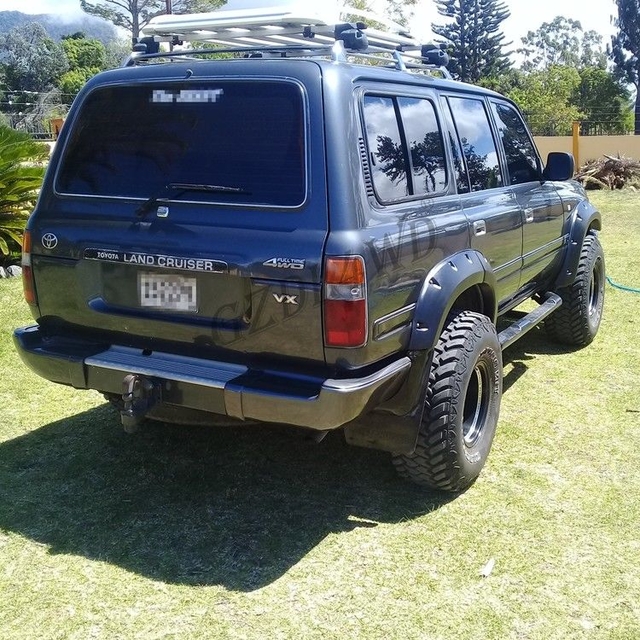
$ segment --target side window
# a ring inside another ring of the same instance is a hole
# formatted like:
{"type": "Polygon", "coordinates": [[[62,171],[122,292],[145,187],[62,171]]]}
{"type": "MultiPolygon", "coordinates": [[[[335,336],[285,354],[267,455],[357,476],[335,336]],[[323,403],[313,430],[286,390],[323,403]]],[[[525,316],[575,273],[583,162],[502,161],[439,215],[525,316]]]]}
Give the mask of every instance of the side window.
{"type": "Polygon", "coordinates": [[[527,130],[521,118],[515,109],[509,105],[498,103],[492,103],[492,107],[504,149],[507,161],[507,167],[511,185],[541,180],[541,176],[536,152],[527,130]]]}
{"type": "Polygon", "coordinates": [[[420,98],[365,95],[363,103],[364,120],[374,188],[379,199],[383,202],[395,201],[409,197],[444,192],[447,187],[447,171],[442,136],[433,104],[430,100],[420,98]]]}
{"type": "Polygon", "coordinates": [[[496,144],[492,134],[488,117],[483,101],[478,99],[451,97],[449,99],[456,126],[466,161],[472,191],[476,191],[498,187],[504,184],[500,169],[496,144]]]}
{"type": "Polygon", "coordinates": [[[364,117],[371,162],[371,168],[375,190],[379,198],[383,201],[391,201],[406,197],[409,193],[407,175],[407,160],[401,139],[393,98],[387,97],[366,95],[364,99],[364,117]]]}
{"type": "Polygon", "coordinates": [[[446,163],[443,150],[442,139],[433,104],[429,100],[404,97],[400,97],[398,101],[403,128],[410,153],[412,191],[415,195],[432,193],[446,190],[446,163]]]}
{"type": "Polygon", "coordinates": [[[450,105],[447,101],[443,101],[443,106],[442,110],[444,118],[447,124],[447,136],[450,147],[453,160],[453,167],[455,175],[457,190],[458,193],[467,193],[470,191],[469,180],[463,156],[462,148],[455,131],[450,105]]]}

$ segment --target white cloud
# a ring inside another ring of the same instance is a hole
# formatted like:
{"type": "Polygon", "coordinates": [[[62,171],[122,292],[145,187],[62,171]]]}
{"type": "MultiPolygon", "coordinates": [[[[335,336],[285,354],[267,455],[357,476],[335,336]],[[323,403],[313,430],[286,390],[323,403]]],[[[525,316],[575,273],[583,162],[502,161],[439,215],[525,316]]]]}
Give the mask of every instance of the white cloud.
{"type": "Polygon", "coordinates": [[[29,0],[28,3],[23,0],[0,0],[0,11],[18,11],[32,15],[47,14],[51,14],[63,17],[85,15],[80,6],[79,0],[29,0]]]}

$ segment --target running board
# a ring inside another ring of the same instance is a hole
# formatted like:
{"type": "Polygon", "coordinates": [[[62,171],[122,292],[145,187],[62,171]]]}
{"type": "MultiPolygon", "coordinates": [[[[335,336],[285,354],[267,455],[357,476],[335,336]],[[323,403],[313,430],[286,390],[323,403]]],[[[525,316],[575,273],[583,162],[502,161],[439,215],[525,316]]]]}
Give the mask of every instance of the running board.
{"type": "Polygon", "coordinates": [[[498,334],[499,341],[502,349],[503,350],[509,346],[537,325],[562,304],[562,299],[556,293],[548,292],[545,296],[544,302],[534,310],[513,323],[498,334]]]}

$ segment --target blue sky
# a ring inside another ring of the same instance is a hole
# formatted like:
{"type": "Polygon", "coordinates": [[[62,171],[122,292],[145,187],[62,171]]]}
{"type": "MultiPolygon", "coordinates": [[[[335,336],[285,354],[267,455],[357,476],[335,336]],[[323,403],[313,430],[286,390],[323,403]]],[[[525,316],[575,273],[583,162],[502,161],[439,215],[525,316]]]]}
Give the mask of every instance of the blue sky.
{"type": "MultiPolygon", "coordinates": [[[[608,36],[614,31],[609,19],[615,11],[614,0],[594,0],[590,2],[583,0],[537,0],[533,2],[522,0],[505,0],[512,16],[503,23],[503,29],[508,40],[514,41],[514,47],[520,46],[520,39],[529,30],[538,28],[543,22],[552,20],[557,14],[580,20],[584,29],[593,29],[603,34],[608,42],[608,36]]],[[[79,0],[0,0],[0,10],[16,10],[32,14],[45,13],[56,14],[62,17],[82,13],[79,0]]],[[[435,8],[435,3],[431,0],[420,0],[410,29],[414,35],[423,39],[430,39],[430,23],[442,21],[435,8]]],[[[285,0],[273,0],[274,5],[285,4],[285,0]]],[[[377,3],[385,0],[376,0],[377,3]]]]}

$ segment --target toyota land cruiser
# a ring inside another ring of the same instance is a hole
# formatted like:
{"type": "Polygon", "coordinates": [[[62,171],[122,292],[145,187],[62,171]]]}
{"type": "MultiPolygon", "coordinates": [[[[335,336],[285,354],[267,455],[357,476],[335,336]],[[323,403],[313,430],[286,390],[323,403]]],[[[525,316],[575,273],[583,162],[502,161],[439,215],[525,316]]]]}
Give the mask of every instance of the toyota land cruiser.
{"type": "Polygon", "coordinates": [[[125,66],[90,79],[74,103],[53,153],[38,203],[25,232],[23,269],[25,296],[37,324],[15,330],[15,345],[26,364],[47,380],[101,392],[117,406],[126,430],[149,418],[174,422],[226,419],[290,424],[321,433],[341,427],[348,443],[390,451],[400,475],[432,488],[460,492],[476,479],[487,458],[497,424],[502,390],[502,350],[543,320],[551,338],[577,347],[590,343],[598,330],[604,301],[604,258],[597,235],[602,219],[573,177],[573,158],[553,152],[543,164],[517,106],[497,93],[451,80],[439,66],[446,56],[438,47],[421,46],[403,31],[367,29],[365,23],[333,23],[311,8],[303,16],[277,8],[154,18],[125,66]],[[531,298],[536,308],[496,327],[499,320],[531,298]],[[188,40],[212,43],[213,50],[181,47],[188,40]]]}

